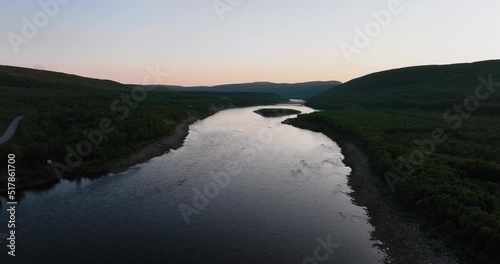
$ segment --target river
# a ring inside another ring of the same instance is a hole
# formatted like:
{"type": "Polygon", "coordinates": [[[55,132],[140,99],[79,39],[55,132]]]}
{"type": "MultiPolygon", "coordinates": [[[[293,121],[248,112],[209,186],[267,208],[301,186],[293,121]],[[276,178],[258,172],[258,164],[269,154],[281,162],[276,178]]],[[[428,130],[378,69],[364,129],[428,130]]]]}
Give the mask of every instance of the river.
{"type": "MultiPolygon", "coordinates": [[[[258,107],[225,110],[190,126],[190,132],[182,147],[123,172],[94,179],[74,182],[64,181],[47,191],[26,193],[16,212],[16,258],[0,257],[3,263],[256,263],[335,263],[362,264],[381,263],[385,255],[371,238],[372,227],[368,221],[366,209],[353,204],[347,178],[351,169],[343,164],[343,157],[337,144],[323,134],[307,131],[280,123],[288,117],[266,118],[252,112],[258,107]]],[[[6,229],[6,201],[2,198],[1,231],[6,229]]],[[[297,104],[285,107],[308,113],[314,110],[297,104]]]]}

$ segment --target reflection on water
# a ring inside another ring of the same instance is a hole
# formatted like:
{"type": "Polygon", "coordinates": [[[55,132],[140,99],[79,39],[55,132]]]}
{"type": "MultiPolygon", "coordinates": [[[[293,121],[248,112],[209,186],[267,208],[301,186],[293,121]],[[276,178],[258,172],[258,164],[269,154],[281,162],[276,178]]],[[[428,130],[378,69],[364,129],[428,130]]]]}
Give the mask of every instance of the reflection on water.
{"type": "MultiPolygon", "coordinates": [[[[346,181],[351,169],[343,164],[339,146],[324,135],[281,124],[286,118],[265,118],[252,112],[259,107],[226,110],[193,125],[183,147],[123,172],[96,179],[73,182],[62,182],[47,192],[28,192],[18,208],[18,256],[13,263],[86,263],[90,262],[133,263],[288,263],[378,263],[384,256],[370,239],[371,226],[368,222],[365,209],[354,205],[348,195],[351,191],[346,181]]],[[[302,106],[286,106],[307,113],[313,110],[302,106]]],[[[5,224],[6,215],[2,210],[1,219],[5,224]]]]}

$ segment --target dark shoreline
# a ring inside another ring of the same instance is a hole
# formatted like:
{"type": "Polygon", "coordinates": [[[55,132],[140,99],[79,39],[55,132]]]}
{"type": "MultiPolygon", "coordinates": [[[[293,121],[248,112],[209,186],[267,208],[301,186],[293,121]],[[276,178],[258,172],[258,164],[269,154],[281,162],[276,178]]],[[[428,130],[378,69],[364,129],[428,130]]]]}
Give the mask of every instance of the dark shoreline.
{"type": "Polygon", "coordinates": [[[344,157],[344,163],[353,170],[348,177],[348,183],[353,191],[350,195],[357,206],[366,207],[370,222],[374,228],[372,235],[373,240],[382,242],[379,248],[387,254],[386,263],[419,264],[447,264],[460,263],[453,250],[447,247],[442,240],[433,239],[426,236],[418,222],[419,216],[398,204],[384,180],[371,170],[367,156],[356,144],[356,138],[341,136],[335,133],[328,133],[320,123],[308,122],[302,122],[296,118],[284,120],[284,123],[300,128],[322,133],[327,136],[338,144],[344,157]]]}
{"type": "Polygon", "coordinates": [[[373,238],[382,242],[385,248],[381,248],[388,256],[384,263],[425,264],[423,263],[441,264],[460,263],[452,250],[445,246],[442,241],[428,238],[422,231],[419,225],[409,216],[405,217],[404,213],[396,204],[387,192],[385,184],[381,178],[377,176],[371,171],[367,157],[356,145],[348,142],[339,143],[345,158],[344,163],[352,168],[352,172],[348,179],[349,186],[353,189],[352,197],[355,203],[359,206],[366,207],[371,223],[375,229],[372,235],[373,238]]]}
{"type": "MultiPolygon", "coordinates": [[[[202,118],[201,116],[196,113],[188,113],[188,117],[175,126],[175,131],[172,135],[164,137],[139,149],[138,151],[114,164],[111,168],[105,171],[95,171],[90,174],[86,173],[85,176],[78,174],[73,175],[66,179],[71,181],[83,178],[97,178],[105,176],[110,173],[117,173],[125,171],[131,167],[162,155],[171,150],[179,148],[183,145],[185,139],[189,132],[189,126],[202,118]]],[[[43,191],[51,188],[60,182],[57,178],[41,178],[36,181],[31,180],[23,182],[18,182],[16,185],[16,189],[20,191],[43,191]]],[[[212,108],[211,116],[224,108],[212,108]]],[[[0,192],[5,192],[7,188],[0,188],[0,192]]]]}
{"type": "Polygon", "coordinates": [[[187,118],[180,123],[176,125],[175,131],[173,135],[164,137],[152,143],[143,147],[137,152],[122,160],[112,167],[107,173],[118,173],[123,172],[127,170],[131,167],[144,162],[148,161],[153,158],[160,156],[171,150],[177,149],[181,147],[189,133],[189,126],[202,118],[198,115],[193,113],[190,113],[187,118]]]}
{"type": "Polygon", "coordinates": [[[143,147],[138,151],[114,165],[111,168],[107,173],[118,173],[123,172],[138,164],[146,162],[156,157],[162,156],[169,151],[181,148],[189,133],[189,129],[190,125],[198,121],[212,116],[220,111],[228,109],[228,107],[220,107],[212,106],[210,109],[210,114],[206,116],[202,116],[196,112],[188,112],[188,117],[180,123],[176,125],[174,134],[160,139],[143,147]]]}

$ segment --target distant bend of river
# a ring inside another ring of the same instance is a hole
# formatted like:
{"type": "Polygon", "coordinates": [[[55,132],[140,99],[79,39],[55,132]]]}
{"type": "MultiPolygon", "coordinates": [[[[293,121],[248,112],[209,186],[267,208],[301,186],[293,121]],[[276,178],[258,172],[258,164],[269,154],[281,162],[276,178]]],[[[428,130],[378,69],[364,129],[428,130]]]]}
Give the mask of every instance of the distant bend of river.
{"type": "MultiPolygon", "coordinates": [[[[2,240],[2,263],[257,263],[329,263],[362,264],[379,263],[386,256],[369,236],[373,228],[368,222],[366,210],[353,204],[347,178],[351,169],[343,164],[343,157],[337,144],[322,134],[296,128],[280,123],[290,117],[266,118],[252,112],[263,107],[250,107],[225,110],[192,125],[183,147],[117,174],[112,174],[93,180],[82,180],[78,182],[63,181],[47,192],[28,192],[17,208],[16,258],[6,257],[7,248],[2,240]]],[[[6,204],[3,198],[2,204],[0,233],[5,233],[7,226],[6,204]]],[[[309,114],[313,109],[297,105],[278,105],[273,107],[295,109],[309,114]]]]}

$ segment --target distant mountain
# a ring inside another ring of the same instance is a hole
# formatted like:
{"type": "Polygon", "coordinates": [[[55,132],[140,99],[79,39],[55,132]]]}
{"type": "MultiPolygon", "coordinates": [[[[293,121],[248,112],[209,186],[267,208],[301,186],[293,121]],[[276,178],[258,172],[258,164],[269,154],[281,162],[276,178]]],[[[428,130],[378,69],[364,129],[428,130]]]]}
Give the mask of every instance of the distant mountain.
{"type": "MultiPolygon", "coordinates": [[[[412,108],[424,110],[442,110],[457,102],[462,102],[465,97],[474,94],[475,89],[480,83],[477,77],[482,76],[487,79],[491,73],[494,81],[500,80],[500,59],[480,62],[446,65],[437,65],[410,67],[385,71],[371,74],[355,79],[313,97],[306,103],[314,108],[329,109],[337,108],[341,105],[354,104],[366,107],[389,108],[412,108]]],[[[500,110],[500,93],[494,93],[493,98],[481,104],[481,111],[487,111],[500,110]]]]}
{"type": "MultiPolygon", "coordinates": [[[[0,85],[11,87],[34,88],[44,88],[49,87],[56,90],[75,91],[86,91],[91,92],[97,90],[128,90],[132,86],[123,84],[114,81],[88,78],[70,74],[42,70],[0,65],[0,85]]],[[[311,82],[291,84],[264,82],[259,82],[240,84],[233,84],[214,86],[206,86],[188,87],[165,85],[154,86],[159,91],[163,90],[172,91],[222,92],[267,93],[276,93],[288,99],[301,99],[306,100],[315,95],[319,94],[340,84],[340,82],[334,81],[319,81],[315,82],[311,82]]]]}
{"type": "Polygon", "coordinates": [[[269,93],[276,93],[288,99],[302,99],[306,100],[315,95],[319,94],[340,84],[338,81],[318,81],[316,82],[311,82],[291,84],[264,82],[247,83],[243,84],[233,84],[214,86],[183,87],[181,86],[171,86],[167,85],[163,86],[154,86],[158,89],[162,89],[178,91],[198,91],[221,92],[246,92],[269,93]]]}

